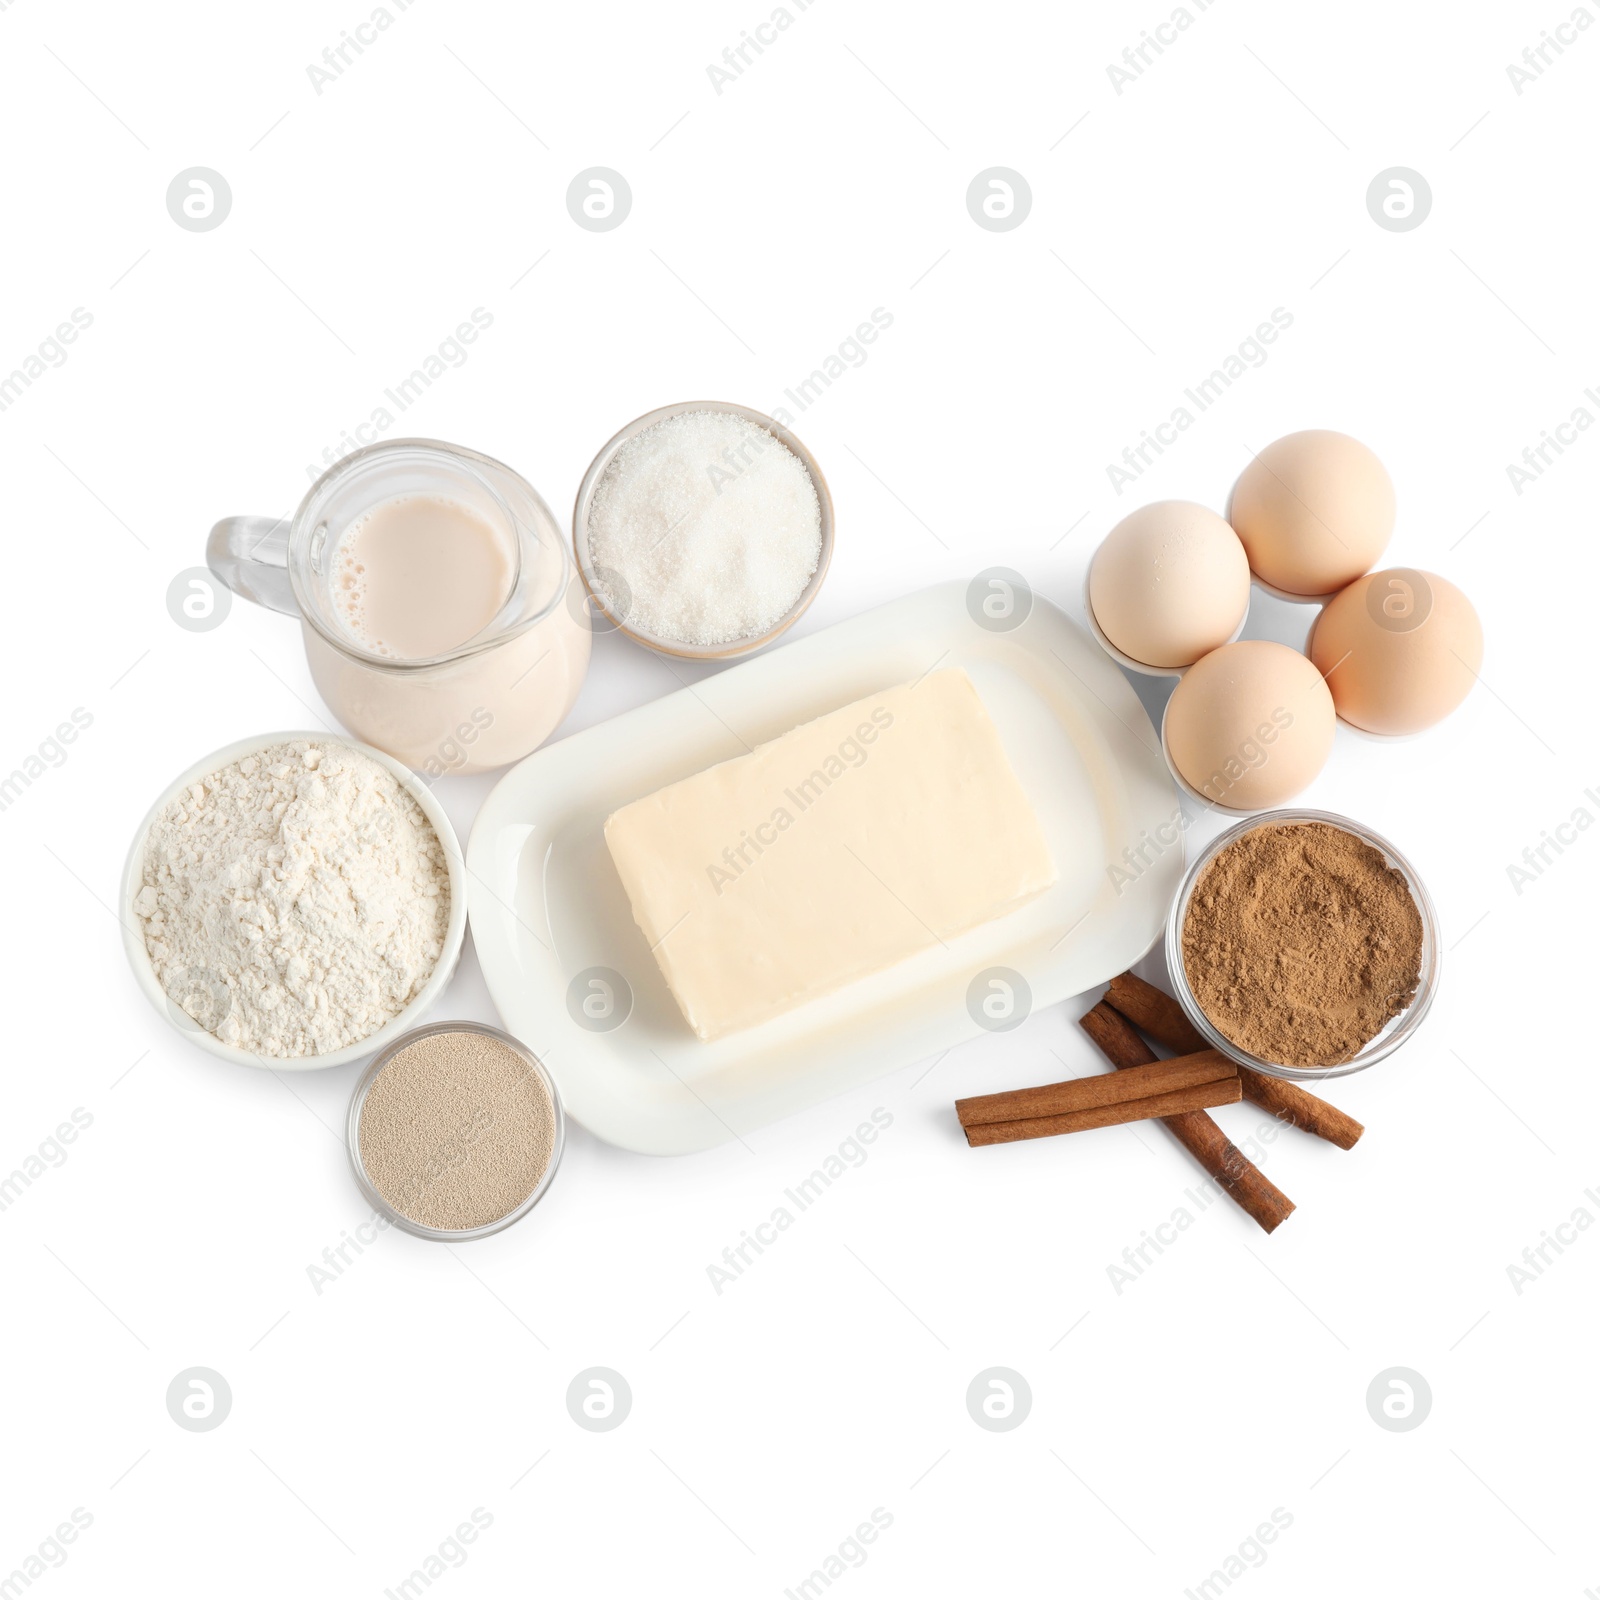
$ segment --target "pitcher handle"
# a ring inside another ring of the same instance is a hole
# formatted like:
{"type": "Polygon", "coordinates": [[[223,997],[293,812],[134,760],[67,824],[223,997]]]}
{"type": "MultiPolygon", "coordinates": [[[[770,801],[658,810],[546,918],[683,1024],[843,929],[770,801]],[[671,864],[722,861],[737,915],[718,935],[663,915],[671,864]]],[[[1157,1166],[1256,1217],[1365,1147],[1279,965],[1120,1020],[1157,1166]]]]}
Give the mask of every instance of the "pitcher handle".
{"type": "Polygon", "coordinates": [[[288,567],[290,520],[253,516],[238,516],[222,519],[211,528],[205,555],[210,571],[234,593],[279,612],[296,616],[301,612],[294,595],[288,567]]]}

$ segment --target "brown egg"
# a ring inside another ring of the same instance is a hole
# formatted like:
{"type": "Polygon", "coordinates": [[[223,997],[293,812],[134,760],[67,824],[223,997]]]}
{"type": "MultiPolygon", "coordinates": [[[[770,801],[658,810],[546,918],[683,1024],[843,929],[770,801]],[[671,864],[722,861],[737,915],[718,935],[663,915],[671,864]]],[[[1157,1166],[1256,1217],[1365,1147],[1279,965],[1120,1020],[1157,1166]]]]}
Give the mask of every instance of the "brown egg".
{"type": "Polygon", "coordinates": [[[1356,579],[1328,604],[1316,622],[1309,648],[1313,664],[1324,674],[1340,718],[1377,735],[1414,734],[1442,720],[1460,704],[1472,687],[1483,658],[1482,626],[1472,604],[1456,586],[1434,574],[1396,567],[1356,579]]]}
{"type": "Polygon", "coordinates": [[[1239,477],[1233,491],[1228,518],[1245,547],[1252,571],[1269,585],[1296,595],[1330,594],[1369,570],[1380,558],[1389,541],[1395,521],[1395,494],[1389,475],[1373,452],[1354,438],[1328,430],[1310,430],[1282,437],[1261,451],[1239,477]]]}
{"type": "Polygon", "coordinates": [[[1318,671],[1302,653],[1269,641],[1240,641],[1225,645],[1201,658],[1178,682],[1167,707],[1163,732],[1168,754],[1183,779],[1204,798],[1233,810],[1250,811],[1280,805],[1302,791],[1322,770],[1332,747],[1336,719],[1332,698],[1318,671]]]}
{"type": "Polygon", "coordinates": [[[1183,501],[1162,501],[1137,509],[1113,528],[1095,554],[1089,571],[1089,602],[1095,621],[1116,648],[1136,661],[1162,668],[1184,667],[1228,640],[1243,622],[1250,599],[1250,573],[1243,547],[1231,526],[1209,508],[1183,501]]]}

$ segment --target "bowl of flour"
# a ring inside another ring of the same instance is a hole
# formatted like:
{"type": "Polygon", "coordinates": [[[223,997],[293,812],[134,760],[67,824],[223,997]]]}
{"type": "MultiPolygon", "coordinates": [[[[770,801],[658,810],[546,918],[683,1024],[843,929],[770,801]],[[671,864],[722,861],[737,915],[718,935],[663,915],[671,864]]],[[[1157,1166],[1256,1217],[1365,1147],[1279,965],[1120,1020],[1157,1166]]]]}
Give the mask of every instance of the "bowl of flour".
{"type": "Polygon", "coordinates": [[[457,965],[467,924],[462,854],[449,820],[429,790],[402,764],[370,746],[314,732],[281,732],[239,741],[209,755],[180,776],[153,805],[133,839],[119,894],[124,943],[136,980],[155,1008],[187,1039],[221,1060],[278,1070],[309,1070],[345,1065],[369,1056],[417,1025],[443,992],[457,965]]]}

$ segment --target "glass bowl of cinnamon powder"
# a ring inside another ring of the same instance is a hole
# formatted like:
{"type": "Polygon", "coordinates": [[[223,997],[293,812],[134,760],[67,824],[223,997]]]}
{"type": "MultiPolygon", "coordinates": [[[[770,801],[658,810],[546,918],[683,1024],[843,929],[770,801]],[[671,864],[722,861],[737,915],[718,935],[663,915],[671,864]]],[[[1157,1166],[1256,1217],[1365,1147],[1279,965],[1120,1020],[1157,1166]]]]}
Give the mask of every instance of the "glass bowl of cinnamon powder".
{"type": "Polygon", "coordinates": [[[1166,930],[1165,951],[1174,992],[1190,1020],[1211,1047],[1262,1073],[1302,1081],[1347,1075],[1382,1061],[1413,1035],[1427,1014],[1439,984],[1441,937],[1431,898],[1411,863],[1385,838],[1346,817],[1310,809],[1283,809],[1253,816],[1220,834],[1189,867],[1176,894],[1166,930]]]}

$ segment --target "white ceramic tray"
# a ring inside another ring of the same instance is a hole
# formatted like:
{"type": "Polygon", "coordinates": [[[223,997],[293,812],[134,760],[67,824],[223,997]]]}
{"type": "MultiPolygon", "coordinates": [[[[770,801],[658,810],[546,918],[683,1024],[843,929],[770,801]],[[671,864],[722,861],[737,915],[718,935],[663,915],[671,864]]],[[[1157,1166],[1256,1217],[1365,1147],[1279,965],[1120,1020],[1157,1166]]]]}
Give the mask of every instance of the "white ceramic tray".
{"type": "Polygon", "coordinates": [[[992,631],[970,615],[965,583],[930,587],[737,665],[716,676],[536,752],[508,772],[482,807],[468,843],[467,890],[471,930],[489,989],[508,1028],[546,1061],[570,1114],[598,1137],[642,1153],[685,1153],[713,1146],[979,1034],[968,989],[988,969],[1007,968],[1026,979],[1034,1011],[1104,981],[1137,961],[1159,937],[1185,862],[1178,801],[1155,731],[1126,679],[1087,634],[1041,597],[1010,631],[992,631]],[[618,807],[868,694],[952,664],[967,671],[996,723],[1012,763],[1038,814],[1061,875],[1053,889],[1007,916],[757,1027],[702,1044],[685,1024],[642,934],[602,837],[604,819],[618,807]],[[1146,865],[1128,870],[1124,850],[1142,851],[1146,865]]]}

